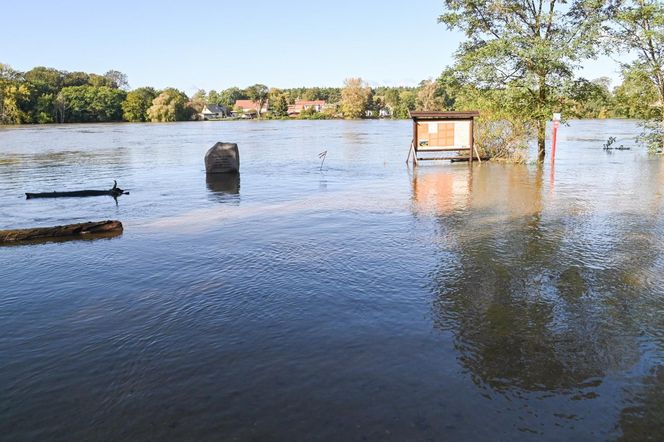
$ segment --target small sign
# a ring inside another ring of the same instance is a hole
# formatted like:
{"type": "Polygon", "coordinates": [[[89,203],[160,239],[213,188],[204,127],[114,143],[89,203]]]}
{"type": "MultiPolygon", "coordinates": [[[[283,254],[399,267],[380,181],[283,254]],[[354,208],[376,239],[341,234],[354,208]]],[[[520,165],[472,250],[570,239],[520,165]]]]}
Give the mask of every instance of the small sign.
{"type": "Polygon", "coordinates": [[[554,122],[559,122],[561,119],[561,113],[553,113],[553,118],[552,118],[554,122]]]}

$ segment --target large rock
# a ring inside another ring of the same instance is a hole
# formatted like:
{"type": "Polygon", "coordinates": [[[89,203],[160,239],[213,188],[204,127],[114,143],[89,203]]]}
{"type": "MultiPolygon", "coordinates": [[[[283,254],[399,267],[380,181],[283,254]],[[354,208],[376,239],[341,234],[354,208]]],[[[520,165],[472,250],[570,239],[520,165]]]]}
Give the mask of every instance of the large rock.
{"type": "Polygon", "coordinates": [[[210,149],[209,149],[205,156],[206,174],[228,173],[238,173],[239,171],[240,160],[238,147],[236,143],[230,143],[218,142],[210,149]]]}

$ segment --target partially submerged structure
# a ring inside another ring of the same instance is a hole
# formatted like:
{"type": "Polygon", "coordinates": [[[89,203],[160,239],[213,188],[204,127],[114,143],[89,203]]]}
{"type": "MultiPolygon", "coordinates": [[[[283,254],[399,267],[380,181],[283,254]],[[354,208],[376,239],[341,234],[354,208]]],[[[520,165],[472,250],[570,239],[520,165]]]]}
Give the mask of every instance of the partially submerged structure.
{"type": "Polygon", "coordinates": [[[423,160],[465,160],[472,161],[474,154],[478,156],[474,146],[474,118],[479,116],[479,111],[449,112],[434,112],[425,111],[421,112],[409,112],[413,122],[413,140],[411,144],[407,161],[412,157],[414,165],[423,160]]]}

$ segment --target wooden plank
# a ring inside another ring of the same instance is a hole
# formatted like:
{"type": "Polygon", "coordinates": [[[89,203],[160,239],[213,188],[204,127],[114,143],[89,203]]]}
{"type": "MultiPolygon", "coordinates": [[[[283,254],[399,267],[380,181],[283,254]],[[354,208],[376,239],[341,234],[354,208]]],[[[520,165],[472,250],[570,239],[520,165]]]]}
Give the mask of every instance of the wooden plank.
{"type": "MultiPolygon", "coordinates": [[[[413,121],[413,145],[415,153],[416,156],[416,154],[418,146],[418,125],[417,121],[413,121]]],[[[416,160],[414,157],[413,161],[414,165],[416,160]]]]}
{"type": "Polygon", "coordinates": [[[468,161],[466,160],[470,159],[466,156],[446,156],[442,157],[417,157],[418,161],[427,161],[446,160],[458,160],[460,159],[468,161]]]}
{"type": "Polygon", "coordinates": [[[470,149],[469,150],[469,161],[471,161],[472,163],[473,149],[474,148],[473,141],[473,128],[474,120],[471,120],[469,126],[469,145],[470,149]]]}
{"type": "Polygon", "coordinates": [[[424,153],[429,152],[435,152],[456,151],[463,151],[470,150],[470,148],[460,147],[448,147],[428,146],[421,146],[419,150],[419,151],[424,153]]]}
{"type": "Polygon", "coordinates": [[[479,116],[479,111],[460,111],[456,112],[452,111],[414,111],[410,113],[411,118],[416,119],[471,119],[479,116]]]}

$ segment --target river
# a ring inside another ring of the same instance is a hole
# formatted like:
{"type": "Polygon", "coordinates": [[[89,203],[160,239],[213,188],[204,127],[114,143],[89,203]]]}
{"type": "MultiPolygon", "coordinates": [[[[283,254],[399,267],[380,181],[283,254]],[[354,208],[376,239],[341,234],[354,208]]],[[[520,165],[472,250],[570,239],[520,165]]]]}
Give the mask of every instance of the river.
{"type": "Polygon", "coordinates": [[[630,120],[576,120],[560,129],[556,165],[450,164],[427,164],[414,169],[405,163],[412,131],[409,121],[265,121],[0,127],[0,229],[111,219],[121,219],[126,230],[118,238],[0,247],[0,439],[15,440],[575,440],[664,438],[664,162],[633,143],[640,129],[630,120]],[[202,156],[217,140],[239,143],[242,171],[239,180],[206,180],[202,156]],[[23,192],[110,188],[114,181],[131,192],[115,201],[110,197],[26,200],[23,192]],[[633,150],[605,152],[601,146],[611,135],[633,150]],[[328,151],[321,171],[319,152],[328,151]]]}

